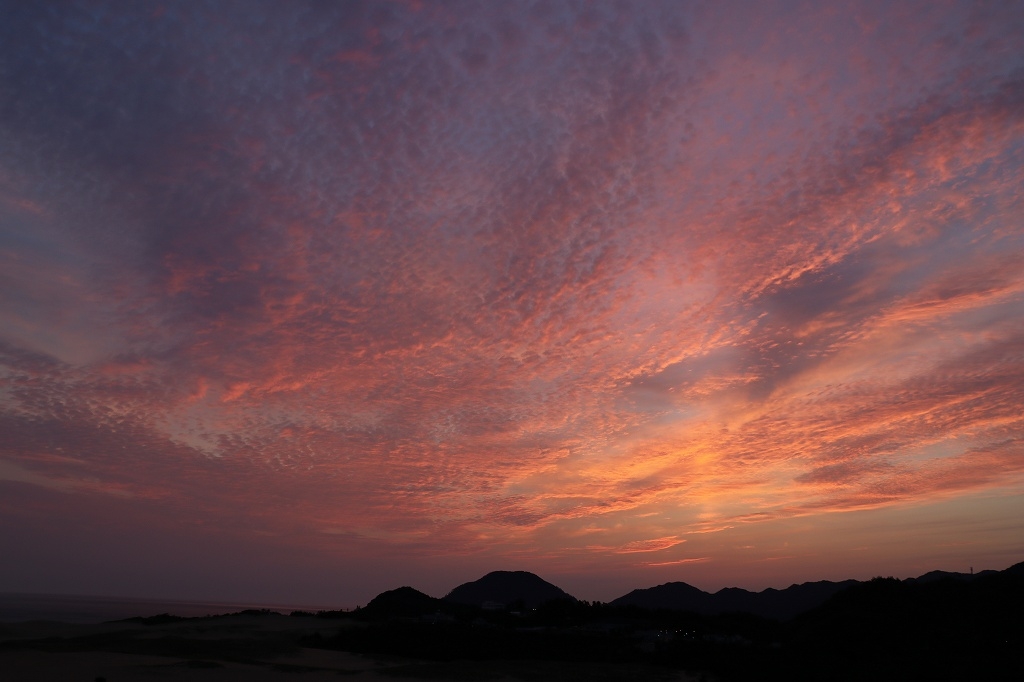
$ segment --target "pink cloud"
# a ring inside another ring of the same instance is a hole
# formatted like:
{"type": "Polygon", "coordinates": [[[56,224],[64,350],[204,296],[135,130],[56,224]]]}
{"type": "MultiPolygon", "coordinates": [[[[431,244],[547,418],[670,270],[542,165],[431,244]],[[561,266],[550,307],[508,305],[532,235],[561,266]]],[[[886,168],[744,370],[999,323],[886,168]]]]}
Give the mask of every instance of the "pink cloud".
{"type": "MultiPolygon", "coordinates": [[[[646,563],[657,568],[733,557],[716,543],[758,527],[856,509],[905,506],[1019,485],[1020,209],[1022,122],[1011,18],[957,5],[923,12],[865,4],[849,15],[751,6],[743,22],[713,7],[686,9],[668,3],[629,8],[546,6],[529,15],[496,8],[455,11],[446,5],[275,14],[245,30],[223,17],[185,31],[171,12],[139,24],[160,37],[124,36],[160,77],[122,64],[127,91],[58,56],[39,55],[38,81],[76,83],[67,96],[12,84],[33,114],[4,113],[17,175],[0,173],[0,202],[18,221],[0,246],[4,286],[0,400],[8,440],[0,459],[17,467],[19,485],[53,488],[89,499],[118,494],[203,523],[315,548],[346,542],[424,555],[505,556],[552,562],[599,554],[606,565],[687,542],[696,558],[646,563]]],[[[97,48],[96,73],[107,74],[113,56],[97,48]]]]}

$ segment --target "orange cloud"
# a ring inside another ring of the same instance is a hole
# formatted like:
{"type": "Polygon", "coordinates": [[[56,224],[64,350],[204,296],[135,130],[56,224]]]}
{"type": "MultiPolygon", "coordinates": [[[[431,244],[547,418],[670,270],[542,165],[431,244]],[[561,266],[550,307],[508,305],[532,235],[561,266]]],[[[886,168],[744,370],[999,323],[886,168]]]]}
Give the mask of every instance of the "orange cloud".
{"type": "Polygon", "coordinates": [[[11,35],[11,107],[0,114],[9,157],[0,173],[0,201],[12,220],[0,243],[0,459],[11,467],[10,485],[93,499],[111,491],[177,518],[333,553],[348,540],[369,555],[403,550],[420,557],[506,557],[571,568],[592,559],[608,570],[732,563],[790,555],[770,530],[865,510],[906,509],[1020,486],[1022,299],[1020,43],[1014,9],[932,6],[912,23],[887,6],[858,6],[854,22],[827,8],[749,8],[743,22],[717,8],[651,2],[625,9],[552,5],[542,13],[391,5],[376,12],[258,10],[247,34],[232,22],[141,16],[118,42],[139,59],[113,59],[103,27],[72,27],[61,11],[11,35]],[[76,40],[93,46],[94,64],[66,51],[76,40]],[[627,555],[666,551],[666,561],[638,564],[627,555]],[[683,542],[693,559],[669,556],[683,542]]]}

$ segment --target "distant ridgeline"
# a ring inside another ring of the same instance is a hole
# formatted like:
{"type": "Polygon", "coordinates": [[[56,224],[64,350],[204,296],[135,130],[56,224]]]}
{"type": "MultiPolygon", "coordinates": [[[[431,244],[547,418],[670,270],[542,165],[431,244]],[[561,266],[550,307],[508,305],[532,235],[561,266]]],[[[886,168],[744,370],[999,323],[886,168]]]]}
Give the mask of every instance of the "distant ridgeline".
{"type": "Polygon", "coordinates": [[[685,611],[708,615],[717,615],[727,613],[748,613],[765,618],[787,620],[822,604],[835,594],[858,583],[855,579],[840,582],[820,581],[793,585],[782,590],[770,588],[757,593],[738,588],[725,588],[713,594],[698,589],[683,582],[673,582],[646,589],[637,589],[610,602],[616,606],[636,606],[648,609],[667,609],[685,611]]]}
{"type": "MultiPolygon", "coordinates": [[[[822,605],[835,595],[863,583],[852,579],[839,582],[823,581],[795,584],[781,590],[769,588],[757,593],[738,588],[725,588],[711,594],[683,582],[672,582],[645,589],[636,589],[607,603],[612,607],[636,607],[648,610],[682,611],[711,616],[733,613],[743,613],[784,622],[822,605]]],[[[549,602],[564,600],[578,602],[572,595],[532,573],[524,571],[494,571],[477,580],[459,585],[439,600],[406,586],[377,595],[363,610],[365,614],[388,617],[419,616],[438,612],[451,614],[453,605],[479,608],[490,611],[520,611],[534,609],[549,602]]],[[[988,570],[976,574],[934,571],[901,582],[908,585],[947,580],[970,582],[1000,573],[988,570]]],[[[1005,573],[1024,573],[1024,562],[1006,569],[1005,573]]]]}
{"type": "MultiPolygon", "coordinates": [[[[406,679],[513,680],[578,680],[668,682],[683,677],[728,682],[760,680],[863,682],[919,680],[1024,680],[1024,566],[1024,562],[1004,570],[970,574],[931,572],[914,579],[876,578],[868,581],[818,582],[756,593],[730,588],[710,594],[680,582],[632,592],[610,603],[583,602],[528,572],[496,572],[456,588],[440,600],[406,586],[377,595],[366,607],[351,611],[293,611],[289,617],[269,609],[249,609],[235,614],[189,618],[165,614],[87,626],[32,622],[0,627],[0,679],[42,679],[39,675],[11,675],[6,662],[27,655],[37,665],[39,653],[76,654],[72,659],[93,665],[97,658],[76,656],[87,651],[169,657],[172,664],[158,666],[174,677],[194,677],[205,670],[259,664],[287,673],[320,671],[334,678],[340,669],[315,663],[338,658],[304,657],[301,665],[275,660],[308,648],[359,654],[342,660],[373,661],[371,670],[406,679]]],[[[95,671],[86,671],[78,679],[96,679],[95,671]]]]}
{"type": "Polygon", "coordinates": [[[531,572],[495,572],[456,588],[439,600],[407,586],[385,592],[357,611],[332,615],[357,621],[330,637],[306,637],[302,646],[436,662],[423,675],[441,679],[456,669],[453,662],[481,662],[475,674],[518,661],[535,680],[537,671],[524,662],[546,661],[575,666],[574,678],[676,680],[679,669],[718,680],[783,679],[790,681],[947,679],[1024,680],[1024,562],[1003,570],[969,574],[934,571],[913,579],[876,578],[868,581],[814,582],[754,593],[730,587],[711,594],[681,582],[635,590],[609,603],[580,601],[531,572]]]}

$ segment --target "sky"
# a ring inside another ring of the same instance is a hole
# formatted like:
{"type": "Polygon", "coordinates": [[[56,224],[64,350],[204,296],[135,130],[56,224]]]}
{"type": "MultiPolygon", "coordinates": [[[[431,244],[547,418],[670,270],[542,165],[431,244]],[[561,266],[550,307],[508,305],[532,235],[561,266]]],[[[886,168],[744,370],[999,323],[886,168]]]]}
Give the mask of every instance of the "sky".
{"type": "Polygon", "coordinates": [[[636,588],[680,580],[704,589],[785,587],[794,582],[1004,568],[1024,558],[1024,4],[1015,2],[168,2],[3,2],[0,6],[0,542],[0,590],[353,606],[403,584],[436,596],[492,570],[531,570],[580,598],[607,601],[636,588]]]}

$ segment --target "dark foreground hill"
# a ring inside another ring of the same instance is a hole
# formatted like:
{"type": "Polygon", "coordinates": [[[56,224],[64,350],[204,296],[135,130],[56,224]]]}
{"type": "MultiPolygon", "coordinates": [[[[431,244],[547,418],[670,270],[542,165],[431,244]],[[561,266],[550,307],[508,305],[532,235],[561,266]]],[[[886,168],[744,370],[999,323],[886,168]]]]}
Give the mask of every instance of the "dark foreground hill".
{"type": "Polygon", "coordinates": [[[492,605],[497,608],[513,605],[523,608],[533,609],[546,602],[563,599],[576,601],[576,599],[561,589],[532,573],[524,571],[494,571],[477,580],[460,585],[447,594],[443,599],[450,602],[481,607],[485,605],[492,605]]]}
{"type": "Polygon", "coordinates": [[[787,649],[786,665],[795,672],[794,679],[815,679],[809,671],[827,669],[842,661],[842,669],[834,669],[828,679],[847,680],[872,679],[943,680],[1024,680],[1024,562],[1003,571],[987,571],[981,574],[928,574],[917,579],[876,578],[838,592],[823,605],[796,618],[785,631],[787,649]]]}

